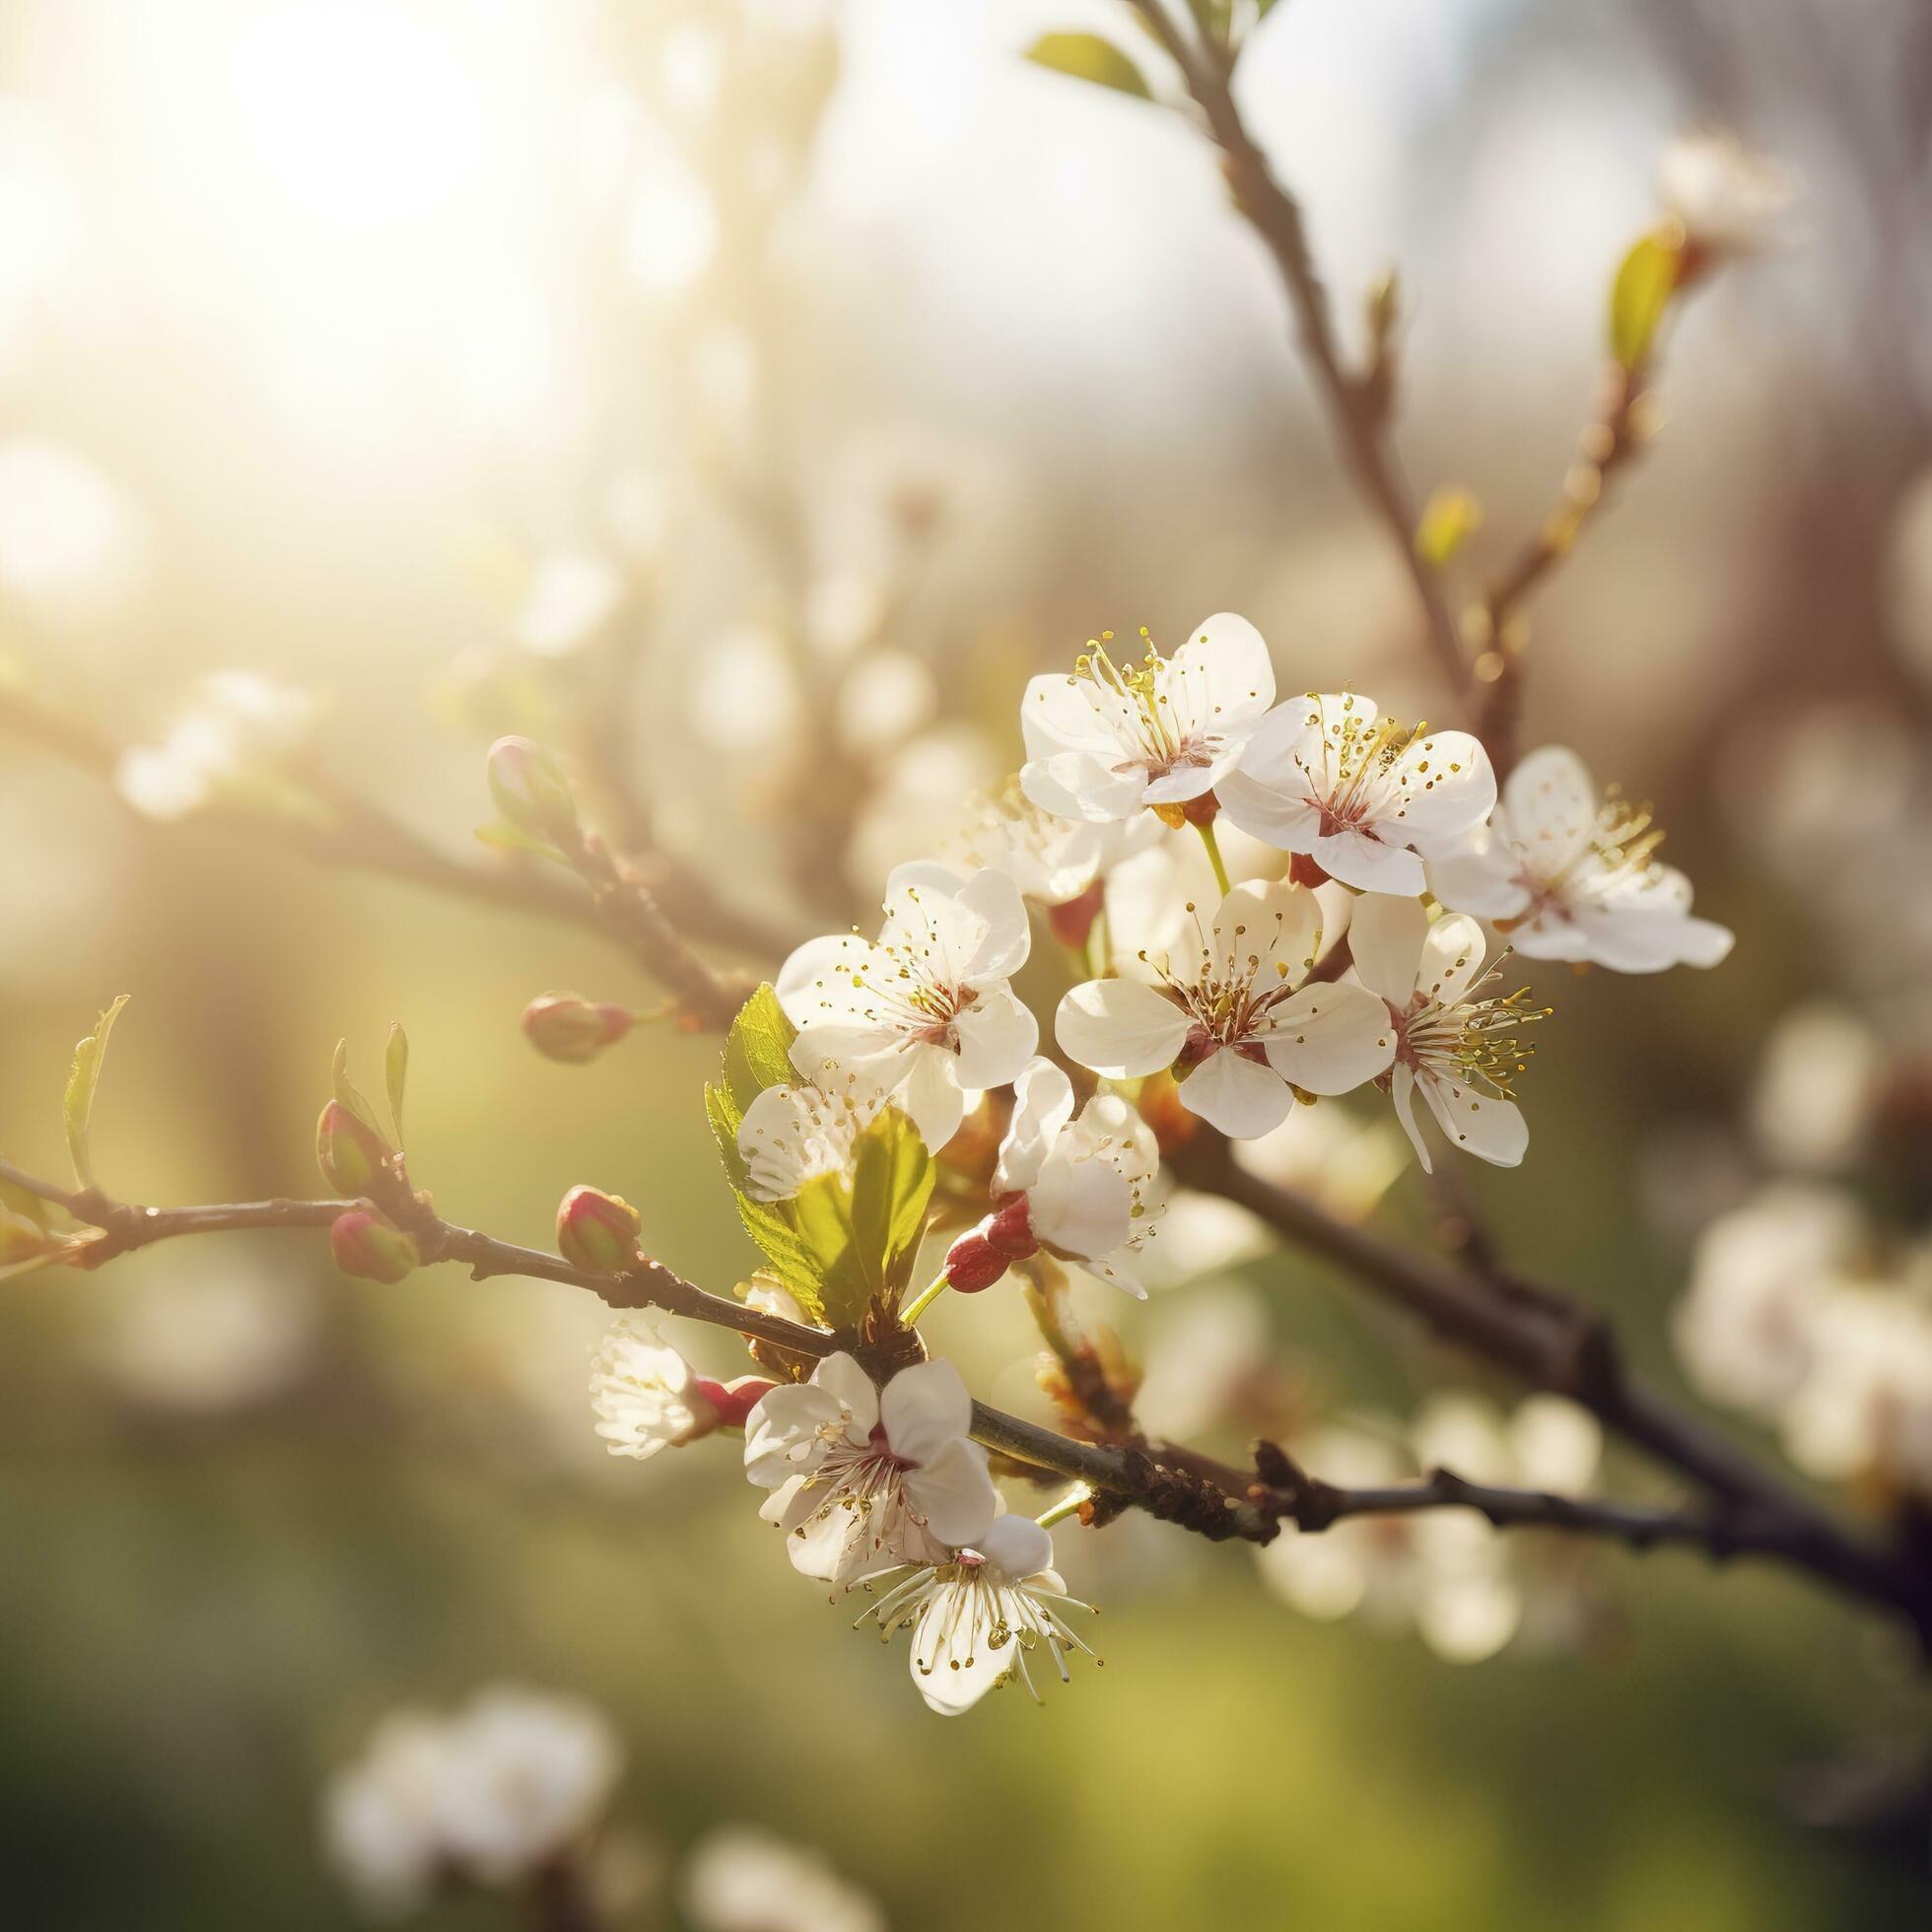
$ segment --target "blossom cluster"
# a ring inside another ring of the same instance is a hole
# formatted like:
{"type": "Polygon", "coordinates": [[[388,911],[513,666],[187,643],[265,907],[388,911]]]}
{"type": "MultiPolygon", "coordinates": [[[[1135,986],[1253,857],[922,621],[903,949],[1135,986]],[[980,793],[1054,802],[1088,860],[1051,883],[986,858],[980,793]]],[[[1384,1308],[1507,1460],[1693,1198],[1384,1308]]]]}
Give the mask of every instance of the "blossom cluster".
{"type": "MultiPolygon", "coordinates": [[[[911,1671],[927,1704],[949,1714],[1086,1650],[1047,1531],[1078,1498],[1035,1521],[1005,1511],[959,1371],[934,1358],[883,1370],[844,1339],[881,1312],[908,1329],[939,1291],[984,1292],[1013,1268],[1065,1264],[1138,1297],[1170,1199],[1160,1147],[1206,1128],[1265,1145],[1315,1099],[1379,1086],[1425,1170],[1428,1120],[1451,1145],[1502,1166],[1523,1159],[1529,1132],[1514,1093],[1540,1008],[1498,985],[1497,935],[1527,957],[1643,972],[1721,960],[1732,935],[1692,913],[1685,875],[1661,863],[1650,814],[1599,790],[1574,753],[1552,745],[1524,758],[1500,788],[1484,746],[1470,734],[1397,723],[1356,693],[1312,693],[1278,702],[1269,649],[1246,619],[1225,612],[1204,622],[1175,654],[1118,662],[1108,637],[1091,643],[1070,672],[1033,677],[1020,704],[1025,764],[1000,792],[968,804],[944,858],[901,864],[888,878],[877,935],[833,933],[798,946],[777,976],[756,1078],[749,1047],[730,1049],[714,1118],[747,1223],[778,1271],[813,1255],[807,1300],[851,1258],[862,1224],[884,1230],[901,1207],[878,1196],[910,1135],[923,1164],[947,1161],[955,1226],[984,1201],[925,1295],[904,1305],[890,1256],[805,1379],[713,1384],[628,1318],[606,1343],[591,1392],[611,1453],[643,1458],[724,1426],[744,1428],[744,1468],[798,1573],[873,1598],[863,1622],[911,1633],[911,1671]],[[1266,856],[1238,884],[1227,876],[1217,828],[1224,819],[1266,856]],[[1220,898],[1209,908],[1179,885],[1175,849],[1205,860],[1220,898]],[[1036,985],[1062,968],[1050,1042],[1015,982],[1036,985]],[[1146,931],[1150,944],[1109,943],[1109,925],[1146,931]],[[1034,910],[1058,946],[1034,954],[1034,910]]],[[[1521,1611],[1487,1527],[1460,1512],[1281,1540],[1268,1561],[1287,1594],[1327,1606],[1387,1593],[1336,1582],[1362,1550],[1404,1547],[1415,1621],[1457,1655],[1497,1648],[1521,1611]]],[[[834,1317],[767,1284],[765,1306],[838,1331],[834,1317]]],[[[1490,1435],[1462,1430],[1482,1474],[1509,1462],[1490,1435]]]]}

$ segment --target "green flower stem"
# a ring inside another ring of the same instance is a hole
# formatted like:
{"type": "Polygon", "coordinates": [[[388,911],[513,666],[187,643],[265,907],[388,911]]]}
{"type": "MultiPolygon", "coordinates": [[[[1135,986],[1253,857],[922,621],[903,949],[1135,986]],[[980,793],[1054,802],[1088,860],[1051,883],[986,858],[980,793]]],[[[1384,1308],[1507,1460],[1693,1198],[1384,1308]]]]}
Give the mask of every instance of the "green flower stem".
{"type": "Polygon", "coordinates": [[[900,1319],[905,1326],[911,1327],[949,1284],[949,1277],[943,1271],[913,1302],[902,1309],[900,1319]]]}
{"type": "Polygon", "coordinates": [[[1083,1482],[1078,1482],[1064,1496],[1035,1519],[1040,1527],[1048,1528],[1072,1515],[1091,1497],[1093,1490],[1083,1482]]]}
{"type": "Polygon", "coordinates": [[[1208,856],[1221,894],[1224,898],[1231,890],[1228,874],[1220,852],[1216,834],[1210,821],[1197,824],[1197,829],[1208,856]]]}

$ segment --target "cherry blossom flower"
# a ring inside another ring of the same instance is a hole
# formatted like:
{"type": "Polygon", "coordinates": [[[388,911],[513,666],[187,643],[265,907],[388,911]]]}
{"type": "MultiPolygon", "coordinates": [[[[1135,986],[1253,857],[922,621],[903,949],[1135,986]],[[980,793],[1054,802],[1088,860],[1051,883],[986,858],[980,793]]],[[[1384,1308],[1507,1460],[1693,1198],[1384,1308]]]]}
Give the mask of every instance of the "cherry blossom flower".
{"type": "Polygon", "coordinates": [[[998,1280],[1012,1260],[1023,1259],[1041,1249],[1088,1270],[1140,1299],[1146,1292],[1129,1264],[1152,1228],[1145,1193],[1160,1164],[1154,1138],[1133,1107],[1118,1094],[1096,1094],[1075,1119],[1073,1087],[1065,1072],[1048,1060],[1035,1058],[1015,1081],[1015,1104],[1010,1127],[1001,1143],[990,1190],[997,1210],[952,1245],[945,1272],[954,1289],[971,1293],[998,1280]]]}
{"type": "Polygon", "coordinates": [[[1668,212],[1682,224],[1690,246],[1703,252],[1742,255],[1766,253],[1790,238],[1798,187],[1790,172],[1769,157],[1747,148],[1732,131],[1710,128],[1679,136],[1667,145],[1658,164],[1658,190],[1668,212]]]}
{"type": "Polygon", "coordinates": [[[821,1359],[808,1382],[775,1388],[752,1410],[746,1423],[745,1470],[750,1483],[773,1491],[760,1514],[785,1529],[789,1558],[802,1574],[844,1583],[883,1563],[943,1561],[951,1550],[982,1536],[999,1507],[984,1449],[970,1440],[971,1399],[952,1364],[935,1359],[899,1371],[880,1392],[849,1353],[821,1359]]]}
{"type": "Polygon", "coordinates": [[[314,709],[310,695],[244,670],[224,670],[207,675],[198,686],[196,704],[176,721],[159,743],[130,746],[121,756],[113,782],[125,800],[145,816],[166,822],[180,819],[205,806],[223,790],[268,773],[277,759],[295,747],[307,730],[314,709]]]}
{"type": "Polygon", "coordinates": [[[596,1434],[607,1442],[609,1454],[646,1461],[667,1448],[681,1447],[725,1426],[741,1426],[752,1406],[774,1386],[769,1380],[743,1376],[726,1385],[699,1376],[690,1363],[643,1317],[627,1311],[609,1329],[595,1360],[589,1390],[596,1434]]]}
{"type": "Polygon", "coordinates": [[[1055,936],[1070,945],[1082,945],[1101,907],[1105,879],[1119,864],[1152,848],[1165,833],[1160,818],[1143,809],[1124,818],[1096,822],[1058,816],[1034,804],[1016,780],[973,802],[962,829],[949,841],[944,856],[970,865],[991,867],[1010,875],[1023,897],[1047,909],[1055,936]]]}
{"type": "Polygon", "coordinates": [[[1067,1613],[1092,1607],[1070,1597],[1053,1563],[1053,1539],[1041,1525],[1025,1517],[1003,1516],[944,1560],[868,1579],[865,1586],[883,1594],[860,1621],[876,1622],[886,1640],[901,1628],[912,1630],[910,1664],[914,1681],[928,1706],[945,1715],[960,1715],[996,1688],[1015,1678],[1041,1702],[1030,1665],[1035,1653],[1043,1651],[1064,1684],[1070,1681],[1068,1658],[1073,1651],[1095,1654],[1073,1629],[1067,1613]]]}
{"type": "Polygon", "coordinates": [[[1275,677],[1266,645],[1252,623],[1230,612],[1206,619],[1170,659],[1151,647],[1139,664],[1117,665],[1106,648],[1113,634],[1091,642],[1070,674],[1044,674],[1028,680],[1020,719],[1028,760],[1019,777],[1026,796],[1043,810],[1063,818],[1101,821],[1131,819],[1149,806],[1179,824],[1181,806],[1209,793],[1227,776],[1275,696],[1275,677]]]}
{"type": "Polygon", "coordinates": [[[838,1874],[820,1853],[788,1843],[755,1828],[731,1824],[712,1830],[696,1847],[685,1864],[681,1889],[686,1917],[698,1932],[887,1932],[884,1914],[873,1898],[838,1874]]]}
{"type": "Polygon", "coordinates": [[[743,1114],[736,1142],[747,1169],[747,1191],[756,1201],[773,1202],[794,1198],[809,1181],[828,1175],[850,1179],[857,1137],[877,1114],[881,1103],[875,1091],[854,1076],[841,1091],[828,1091],[816,1086],[771,1087],[760,1092],[743,1114]]]}
{"type": "Polygon", "coordinates": [[[419,1905],[437,1885],[449,1881],[496,1887],[517,1884],[580,1846],[602,1819],[623,1764],[615,1733],[600,1713],[579,1700],[505,1685],[487,1688],[448,1718],[413,1710],[397,1711],[379,1726],[361,1760],[333,1777],[323,1796],[323,1838],[330,1860],[372,1910],[395,1914],[419,1905]]]}
{"type": "Polygon", "coordinates": [[[1528,1128],[1514,1102],[1511,1083],[1531,1051],[1517,1031],[1547,1011],[1526,1005],[1524,993],[1482,998],[1499,970],[1484,971],[1485,941],[1480,924],[1465,915],[1449,914],[1432,924],[1419,902],[1371,894],[1358,901],[1350,929],[1354,969],[1364,986],[1383,1000],[1396,1036],[1391,1087],[1397,1114],[1425,1173],[1433,1170],[1414,1112],[1414,1095],[1418,1091],[1452,1144],[1500,1166],[1518,1165],[1527,1147],[1528,1128]]]}
{"type": "Polygon", "coordinates": [[[1424,888],[1423,859],[1462,838],[1487,815],[1497,797],[1493,771],[1483,747],[1467,733],[1404,726],[1380,716],[1374,703],[1353,694],[1306,694],[1283,703],[1261,721],[1242,753],[1238,769],[1221,782],[1216,793],[1229,823],[1280,850],[1308,856],[1325,873],[1362,890],[1417,896],[1424,888]]]}
{"type": "Polygon", "coordinates": [[[1164,961],[1154,967],[1159,985],[1133,979],[1096,979],[1073,989],[1062,1001],[1055,1026],[1060,1045],[1073,1060],[1110,1078],[1132,1078],[1172,1067],[1185,1107],[1232,1138],[1256,1138],[1278,1126],[1294,1104],[1293,1089],[1333,1095],[1361,1084],[1387,1068],[1397,1040],[1387,1011],[1358,986],[1303,983],[1321,951],[1320,913],[1312,892],[1287,884],[1253,881],[1236,886],[1222,902],[1208,932],[1200,935],[1199,956],[1185,972],[1164,961]]]}
{"type": "Polygon", "coordinates": [[[1811,1324],[1811,1369],[1784,1409],[1780,1433],[1791,1459],[1810,1475],[1829,1482],[1876,1476],[1932,1498],[1932,1270],[1922,1260],[1914,1278],[1829,1283],[1823,1288],[1811,1324]]]}
{"type": "Polygon", "coordinates": [[[810,1081],[835,1090],[855,1073],[903,1108],[932,1150],[950,1140],[965,1113],[964,1089],[1005,1084],[1015,1077],[1037,1045],[1037,1024],[1007,984],[1029,955],[1030,936],[1024,906],[1010,876],[987,867],[968,878],[936,864],[916,862],[897,867],[887,884],[884,922],[876,943],[853,934],[812,939],[790,955],[775,986],[783,1007],[799,1031],[791,1051],[794,1064],[810,1081]]]}
{"type": "Polygon", "coordinates": [[[1546,746],[1526,756],[1506,781],[1501,804],[1458,848],[1432,855],[1427,870],[1429,888],[1445,906],[1493,921],[1525,957],[1593,963],[1624,972],[1654,972],[1679,964],[1713,967],[1729,954],[1734,936],[1726,928],[1690,915],[1691,884],[1680,870],[1659,863],[1653,856],[1664,835],[1654,829],[1649,811],[1600,794],[1579,757],[1562,746],[1546,746]]]}

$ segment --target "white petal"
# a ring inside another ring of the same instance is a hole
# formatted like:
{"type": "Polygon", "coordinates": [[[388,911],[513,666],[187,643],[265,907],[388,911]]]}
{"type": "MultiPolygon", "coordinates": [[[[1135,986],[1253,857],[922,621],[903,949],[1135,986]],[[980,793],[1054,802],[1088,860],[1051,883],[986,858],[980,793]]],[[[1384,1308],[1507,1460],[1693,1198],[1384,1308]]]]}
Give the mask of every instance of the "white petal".
{"type": "MultiPolygon", "coordinates": [[[[1033,1015],[1003,981],[982,986],[974,1003],[957,1011],[953,1025],[958,1044],[956,1070],[957,1084],[979,1089],[1005,1084],[1017,1078],[1038,1045],[1038,1025],[1033,1015]]],[[[929,1139],[929,1147],[943,1144],[929,1139]]]]}
{"type": "Polygon", "coordinates": [[[955,1436],[940,1446],[931,1458],[904,1475],[906,1497],[936,1541],[953,1548],[974,1546],[990,1531],[1000,1502],[988,1471],[986,1449],[968,1440],[955,1436]]]}
{"type": "Polygon", "coordinates": [[[1530,894],[1517,875],[1519,862],[1514,851],[1493,826],[1479,826],[1454,846],[1431,852],[1424,867],[1429,890],[1444,907],[1493,920],[1517,917],[1529,904],[1530,894]]]}
{"type": "Polygon", "coordinates": [[[1312,890],[1284,882],[1253,880],[1236,884],[1220,904],[1209,933],[1225,977],[1238,983],[1261,976],[1273,984],[1280,966],[1287,966],[1286,983],[1298,984],[1313,967],[1320,948],[1322,912],[1312,890]]]}
{"type": "MultiPolygon", "coordinates": [[[[1334,877],[1362,891],[1416,896],[1426,887],[1422,860],[1405,844],[1387,843],[1351,826],[1331,835],[1317,836],[1308,848],[1316,862],[1334,877]]],[[[1401,837],[1401,827],[1391,824],[1391,837],[1401,837]]]]}
{"type": "Polygon", "coordinates": [[[1031,1519],[1017,1514],[999,1517],[975,1548],[1012,1582],[1021,1582],[1053,1567],[1054,1546],[1049,1532],[1031,1519]]]}
{"type": "Polygon", "coordinates": [[[989,1640],[991,1633],[976,1617],[962,1616],[957,1594],[966,1586],[952,1585],[935,1592],[923,1610],[912,1634],[910,1666],[914,1682],[928,1706],[945,1715],[960,1715],[1000,1683],[1012,1666],[1016,1637],[996,1648],[989,1640]]]}
{"type": "Polygon", "coordinates": [[[1108,978],[1084,983],[1066,994],[1056,1013],[1055,1032],[1061,1048],[1076,1063],[1111,1078],[1138,1077],[1170,1066],[1187,1038],[1190,1023],[1180,1009],[1144,982],[1108,978]]]}
{"type": "Polygon", "coordinates": [[[853,1356],[844,1352],[837,1352],[821,1359],[811,1375],[811,1384],[832,1397],[850,1416],[848,1432],[854,1442],[862,1443],[880,1418],[879,1394],[873,1382],[853,1356]]]}
{"type": "Polygon", "coordinates": [[[929,1149],[941,1150],[958,1131],[965,1109],[954,1054],[934,1044],[921,1042],[905,1056],[903,1078],[890,1097],[910,1118],[929,1149]]]}
{"type": "Polygon", "coordinates": [[[1534,877],[1552,878],[1572,863],[1589,846],[1597,824],[1601,801],[1595,785],[1579,756],[1564,746],[1545,746],[1528,754],[1516,765],[1503,789],[1510,836],[1534,877]]]}
{"type": "Polygon", "coordinates": [[[1451,1144],[1499,1166],[1516,1166],[1524,1158],[1528,1140],[1527,1123],[1514,1103],[1446,1076],[1425,1071],[1419,1081],[1424,1096],[1451,1144]]]}
{"type": "Polygon", "coordinates": [[[1015,1097],[1012,1119],[1001,1144],[993,1180],[994,1195],[1025,1191],[1032,1186],[1050,1149],[1072,1116],[1074,1098],[1070,1081],[1063,1070],[1042,1057],[1029,1061],[1014,1083],[1015,1097]]]}
{"type": "Polygon", "coordinates": [[[1029,760],[1047,760],[1069,752],[1082,753],[1110,761],[1118,756],[1118,741],[1109,724],[1107,714],[1093,703],[1098,691],[1092,680],[1070,673],[1049,673],[1028,679],[1019,710],[1023,740],[1029,760]]]}
{"type": "Polygon", "coordinates": [[[1031,1224],[1037,1238],[1046,1246],[1081,1261],[1105,1255],[1124,1245],[1132,1232],[1133,1189],[1123,1173],[1105,1158],[1079,1158],[1065,1140],[1044,1165],[1029,1195],[1031,1224]]]}
{"type": "Polygon", "coordinates": [[[775,1488],[802,1470],[809,1470],[823,1457],[817,1431],[842,1420],[843,1409],[833,1392],[808,1385],[781,1385],[768,1392],[747,1415],[743,1462],[747,1480],[760,1487],[775,1488]]]}
{"type": "Polygon", "coordinates": [[[958,890],[957,900],[984,922],[984,935],[966,963],[965,985],[1007,979],[1024,965],[1030,949],[1030,928],[1023,899],[1010,875],[989,866],[978,871],[958,890]]]}
{"type": "Polygon", "coordinates": [[[1391,1090],[1394,1106],[1398,1119],[1413,1146],[1424,1174],[1432,1174],[1432,1161],[1414,1110],[1414,1095],[1416,1082],[1414,1071],[1408,1065],[1398,1062],[1392,1070],[1391,1090]]]}
{"type": "Polygon", "coordinates": [[[1284,1080],[1268,1066],[1258,1065],[1230,1049],[1221,1049],[1197,1066],[1177,1089],[1184,1106],[1231,1138],[1256,1138],[1279,1126],[1295,1102],[1284,1080]]]}
{"type": "Polygon", "coordinates": [[[1466,915],[1452,914],[1439,918],[1429,930],[1423,943],[1416,974],[1416,985],[1431,1000],[1446,1006],[1458,1003],[1482,972],[1487,943],[1480,924],[1466,915]]]}
{"type": "Polygon", "coordinates": [[[879,1401],[879,1417],[894,1455],[921,1464],[936,1453],[946,1442],[967,1436],[971,1425],[971,1399],[956,1368],[949,1361],[933,1359],[903,1369],[888,1382],[879,1401]]]}
{"type": "Polygon", "coordinates": [[[872,1000],[862,990],[855,993],[855,976],[875,964],[875,949],[868,940],[852,933],[827,935],[804,942],[788,957],[775,982],[775,991],[788,1017],[798,1027],[830,1017],[845,1019],[871,1006],[872,1000]]]}
{"type": "Polygon", "coordinates": [[[1394,829],[1384,828],[1388,837],[1405,838],[1422,850],[1460,838],[1486,817],[1496,802],[1496,780],[1486,752],[1474,737],[1462,731],[1439,731],[1414,741],[1403,754],[1394,775],[1401,800],[1394,814],[1394,829]]]}
{"type": "Polygon", "coordinates": [[[1414,899],[1370,893],[1356,901],[1348,930],[1353,968],[1364,986],[1401,1011],[1407,1011],[1416,984],[1418,966],[1429,928],[1426,910],[1414,899]]]}
{"type": "Polygon", "coordinates": [[[1392,1064],[1397,1035],[1386,1001],[1363,987],[1339,984],[1305,987],[1274,1011],[1274,1025],[1263,1041],[1271,1066],[1282,1076],[1310,1092],[1331,1095],[1346,1092],[1377,1076],[1392,1064]]]}

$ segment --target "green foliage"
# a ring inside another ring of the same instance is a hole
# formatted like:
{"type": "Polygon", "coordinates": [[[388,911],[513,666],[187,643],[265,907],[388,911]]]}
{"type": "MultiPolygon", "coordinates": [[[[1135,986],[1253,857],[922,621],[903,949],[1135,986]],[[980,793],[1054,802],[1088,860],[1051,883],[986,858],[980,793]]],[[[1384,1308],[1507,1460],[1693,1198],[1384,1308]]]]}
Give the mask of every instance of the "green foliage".
{"type": "Polygon", "coordinates": [[[76,1179],[83,1189],[96,1185],[89,1143],[91,1114],[111,1029],[130,996],[121,995],[99,1016],[94,1031],[77,1044],[64,1097],[64,1117],[67,1139],[76,1179]]]}
{"type": "Polygon", "coordinates": [[[1152,100],[1151,90],[1133,60],[1101,35],[1079,32],[1058,32],[1042,34],[1027,51],[1026,59],[1051,70],[1142,99],[1152,100]]]}
{"type": "Polygon", "coordinates": [[[397,1147],[402,1146],[402,1130],[401,1126],[409,1058],[408,1037],[399,1022],[392,1022],[385,1048],[384,1070],[387,1098],[397,1147]]]}
{"type": "Polygon", "coordinates": [[[1432,493],[1419,518],[1414,540],[1416,552],[1423,560],[1440,569],[1448,563],[1483,522],[1482,504],[1469,490],[1454,486],[1442,486],[1432,493]]]}
{"type": "Polygon", "coordinates": [[[745,1228],[766,1258],[772,1275],[792,1292],[809,1318],[831,1326],[855,1325],[869,1302],[896,1304],[908,1282],[934,1179],[932,1161],[911,1121],[896,1108],[885,1107],[856,1138],[851,1175],[816,1176],[792,1200],[768,1204],[752,1198],[736,1136],[745,1113],[761,1091],[801,1082],[789,1055],[795,1033],[770,985],[762,985],[741,1009],[726,1038],[720,1083],[706,1086],[705,1105],[745,1228]]]}
{"type": "Polygon", "coordinates": [[[333,1057],[331,1072],[331,1089],[333,1097],[380,1139],[381,1130],[371,1105],[349,1079],[347,1070],[347,1039],[338,1041],[333,1057]]]}
{"type": "Polygon", "coordinates": [[[1638,369],[1648,358],[1676,288],[1682,260],[1681,242],[1669,233],[1652,233],[1639,240],[1624,256],[1613,284],[1610,317],[1611,346],[1618,363],[1626,370],[1638,369]]]}

